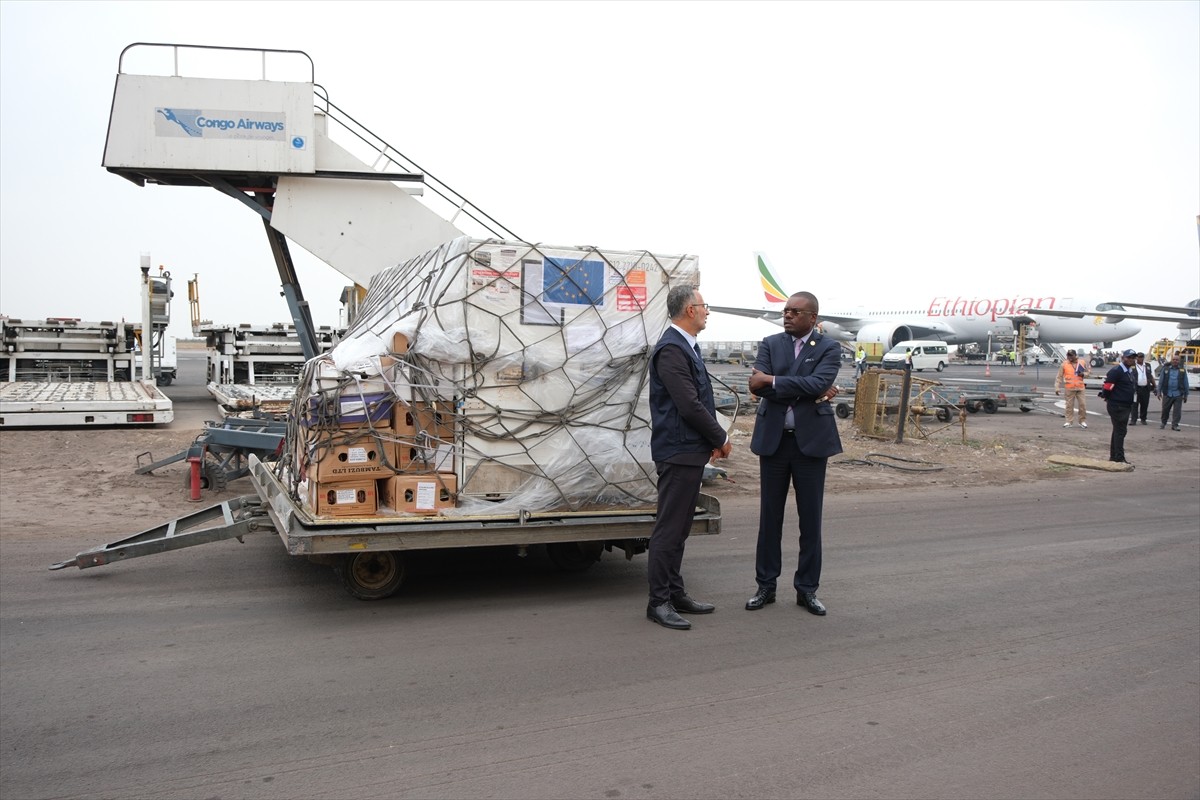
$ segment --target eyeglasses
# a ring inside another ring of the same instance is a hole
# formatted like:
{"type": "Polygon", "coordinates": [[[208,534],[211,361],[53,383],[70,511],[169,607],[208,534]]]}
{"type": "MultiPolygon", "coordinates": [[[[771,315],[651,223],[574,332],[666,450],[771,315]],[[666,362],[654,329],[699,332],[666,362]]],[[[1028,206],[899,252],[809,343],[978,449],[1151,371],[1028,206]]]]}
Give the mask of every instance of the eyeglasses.
{"type": "Polygon", "coordinates": [[[785,308],[782,312],[784,316],[797,316],[810,315],[815,316],[815,312],[806,310],[793,309],[789,308],[785,308]]]}
{"type": "Polygon", "coordinates": [[[699,307],[704,309],[707,311],[710,309],[709,304],[705,303],[700,304],[691,304],[689,307],[695,308],[699,307]]]}

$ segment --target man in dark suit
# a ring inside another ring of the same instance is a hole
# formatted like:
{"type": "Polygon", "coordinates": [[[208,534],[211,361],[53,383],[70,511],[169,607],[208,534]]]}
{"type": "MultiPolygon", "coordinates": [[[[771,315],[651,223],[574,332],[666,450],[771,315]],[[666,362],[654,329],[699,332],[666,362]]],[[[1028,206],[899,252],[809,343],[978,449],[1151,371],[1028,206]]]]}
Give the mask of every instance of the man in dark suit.
{"type": "Polygon", "coordinates": [[[675,286],[668,292],[667,311],[672,322],[653,349],[649,361],[649,396],[652,427],[651,451],[658,475],[657,516],[648,547],[649,602],[646,614],[650,620],[670,629],[687,630],[692,625],[677,612],[703,614],[713,612],[714,605],[694,600],[686,593],[681,575],[681,562],[701,487],[704,465],[714,459],[729,456],[732,443],[717,420],[712,386],[695,338],[705,328],[709,310],[695,286],[675,286]]]}
{"type": "Polygon", "coordinates": [[[799,523],[799,563],[793,579],[798,604],[817,616],[826,615],[826,608],[816,596],[821,572],[821,527],[827,457],[843,452],[830,399],[838,393],[834,384],[840,364],[840,345],[816,330],[818,303],[816,296],[802,291],[789,297],[784,312],[783,333],[764,338],[750,380],[750,390],[760,398],[750,449],[760,457],[760,517],[756,555],[757,592],[746,604],[747,610],[757,610],[775,601],[777,580],[782,570],[781,539],[789,483],[795,488],[799,523]]]}

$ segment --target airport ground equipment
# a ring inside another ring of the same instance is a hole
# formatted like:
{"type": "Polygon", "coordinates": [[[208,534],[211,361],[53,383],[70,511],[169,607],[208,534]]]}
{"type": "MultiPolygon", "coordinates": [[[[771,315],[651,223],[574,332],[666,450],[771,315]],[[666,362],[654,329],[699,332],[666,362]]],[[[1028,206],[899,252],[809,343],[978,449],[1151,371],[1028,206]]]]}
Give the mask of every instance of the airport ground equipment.
{"type": "MultiPolygon", "coordinates": [[[[620,549],[628,559],[645,551],[654,522],[654,511],[618,509],[446,517],[397,517],[393,519],[317,519],[291,497],[268,465],[252,455],[248,458],[251,481],[257,493],[233,498],[116,541],[81,552],[73,558],[49,566],[52,571],[74,566],[83,569],[143,556],[259,533],[276,532],[288,553],[331,564],[349,593],[362,600],[382,599],[399,591],[406,573],[405,553],[417,550],[505,546],[523,551],[532,546],[544,545],[553,564],[566,571],[582,571],[598,560],[602,552],[620,549]]],[[[719,534],[721,526],[720,503],[715,497],[702,493],[692,525],[692,535],[719,534]]]]}
{"type": "Polygon", "coordinates": [[[316,81],[312,59],[302,51],[140,42],[127,46],[120,55],[102,166],[138,185],[208,186],[233,199],[260,216],[305,360],[320,352],[307,301],[303,297],[289,249],[289,238],[361,286],[368,286],[373,275],[467,233],[512,240],[519,237],[340,108],[316,81]]]}
{"type": "Polygon", "coordinates": [[[1146,355],[1147,361],[1156,364],[1169,362],[1174,355],[1180,356],[1180,365],[1189,372],[1196,372],[1200,367],[1200,339],[1192,339],[1183,337],[1173,340],[1166,338],[1158,340],[1155,344],[1151,346],[1146,355]]]}
{"type": "Polygon", "coordinates": [[[137,455],[135,474],[148,474],[170,464],[187,461],[190,467],[185,476],[186,484],[191,490],[191,500],[198,501],[202,487],[223,492],[228,482],[249,475],[249,456],[254,455],[263,460],[273,460],[281,450],[287,429],[286,422],[271,419],[228,417],[221,422],[205,421],[203,430],[188,448],[164,459],[156,460],[149,451],[137,455]]]}
{"type": "Polygon", "coordinates": [[[161,269],[157,276],[151,274],[149,255],[141,256],[142,324],[123,320],[90,322],[74,318],[53,318],[34,320],[7,318],[0,320],[0,427],[47,426],[138,425],[167,423],[173,418],[172,402],[156,387],[170,385],[176,373],[174,340],[165,334],[170,318],[170,273],[161,269]],[[141,363],[147,354],[149,364],[141,363]]]}
{"type": "MultiPolygon", "coordinates": [[[[277,323],[265,325],[245,324],[219,325],[200,318],[199,275],[188,281],[188,294],[193,335],[204,339],[206,354],[205,380],[209,392],[228,415],[251,411],[270,415],[279,413],[282,404],[284,412],[294,396],[296,383],[306,361],[302,338],[294,324],[277,323]],[[242,387],[255,387],[249,391],[242,387]]],[[[320,325],[311,332],[319,353],[324,353],[336,344],[345,330],[320,325]]],[[[356,293],[346,291],[342,297],[356,297],[356,293]]]]}
{"type": "Polygon", "coordinates": [[[921,378],[901,370],[870,369],[860,377],[856,385],[852,402],[835,398],[835,413],[842,418],[853,415],[855,427],[867,436],[901,441],[906,433],[926,439],[945,428],[930,429],[925,418],[933,417],[948,427],[957,423],[961,429],[964,442],[966,437],[965,416],[954,392],[947,392],[939,381],[921,378]]]}
{"type": "Polygon", "coordinates": [[[152,382],[131,381],[121,382],[0,382],[0,428],[34,427],[150,425],[168,423],[173,419],[172,401],[152,382]]]}
{"type": "Polygon", "coordinates": [[[997,380],[954,379],[935,381],[907,375],[902,370],[867,370],[859,380],[854,390],[834,400],[835,413],[841,418],[854,417],[856,427],[866,435],[889,439],[902,436],[899,426],[899,419],[906,419],[905,431],[925,439],[938,430],[929,428],[928,416],[948,425],[960,424],[964,438],[966,415],[980,411],[990,414],[1006,407],[1014,407],[1023,412],[1031,412],[1043,395],[1035,386],[1004,384],[997,380]],[[908,396],[904,396],[905,377],[910,381],[908,396]]]}

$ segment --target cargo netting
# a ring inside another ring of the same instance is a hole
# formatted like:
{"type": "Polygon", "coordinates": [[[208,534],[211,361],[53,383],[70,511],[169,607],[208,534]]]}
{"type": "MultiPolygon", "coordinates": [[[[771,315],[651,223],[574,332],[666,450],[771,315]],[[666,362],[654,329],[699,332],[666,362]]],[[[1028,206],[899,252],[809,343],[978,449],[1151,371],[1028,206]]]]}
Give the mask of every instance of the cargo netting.
{"type": "MultiPolygon", "coordinates": [[[[347,443],[366,443],[370,458],[356,451],[359,474],[379,478],[425,475],[438,483],[440,504],[421,513],[502,515],[612,507],[653,507],[656,481],[649,448],[650,422],[646,392],[648,355],[668,324],[665,299],[672,285],[699,283],[696,258],[462,237],[374,277],[353,326],[333,349],[306,364],[295,397],[279,475],[299,498],[335,452],[344,462],[347,443]]],[[[403,497],[389,508],[405,514],[403,497]]],[[[335,464],[322,472],[322,481],[340,467],[335,464]]]]}

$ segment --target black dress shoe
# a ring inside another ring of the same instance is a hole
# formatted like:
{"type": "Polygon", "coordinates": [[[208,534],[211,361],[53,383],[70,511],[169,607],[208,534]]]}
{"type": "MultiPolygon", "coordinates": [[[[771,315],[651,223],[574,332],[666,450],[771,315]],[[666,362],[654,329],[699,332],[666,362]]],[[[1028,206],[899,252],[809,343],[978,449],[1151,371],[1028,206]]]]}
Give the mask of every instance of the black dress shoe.
{"type": "Polygon", "coordinates": [[[672,597],[671,604],[678,612],[682,612],[696,614],[705,614],[712,613],[715,609],[715,605],[709,603],[696,601],[685,593],[672,597]]]}
{"type": "Polygon", "coordinates": [[[824,606],[814,593],[808,592],[797,592],[797,604],[803,607],[811,613],[820,616],[824,616],[827,612],[824,606]]]}
{"type": "Polygon", "coordinates": [[[774,603],[776,599],[776,595],[774,591],[760,588],[747,602],[745,606],[746,610],[757,610],[763,608],[765,605],[774,603]]]}
{"type": "Polygon", "coordinates": [[[669,602],[656,606],[648,606],[646,614],[648,619],[664,627],[677,630],[685,630],[690,629],[691,623],[680,616],[669,602]]]}

